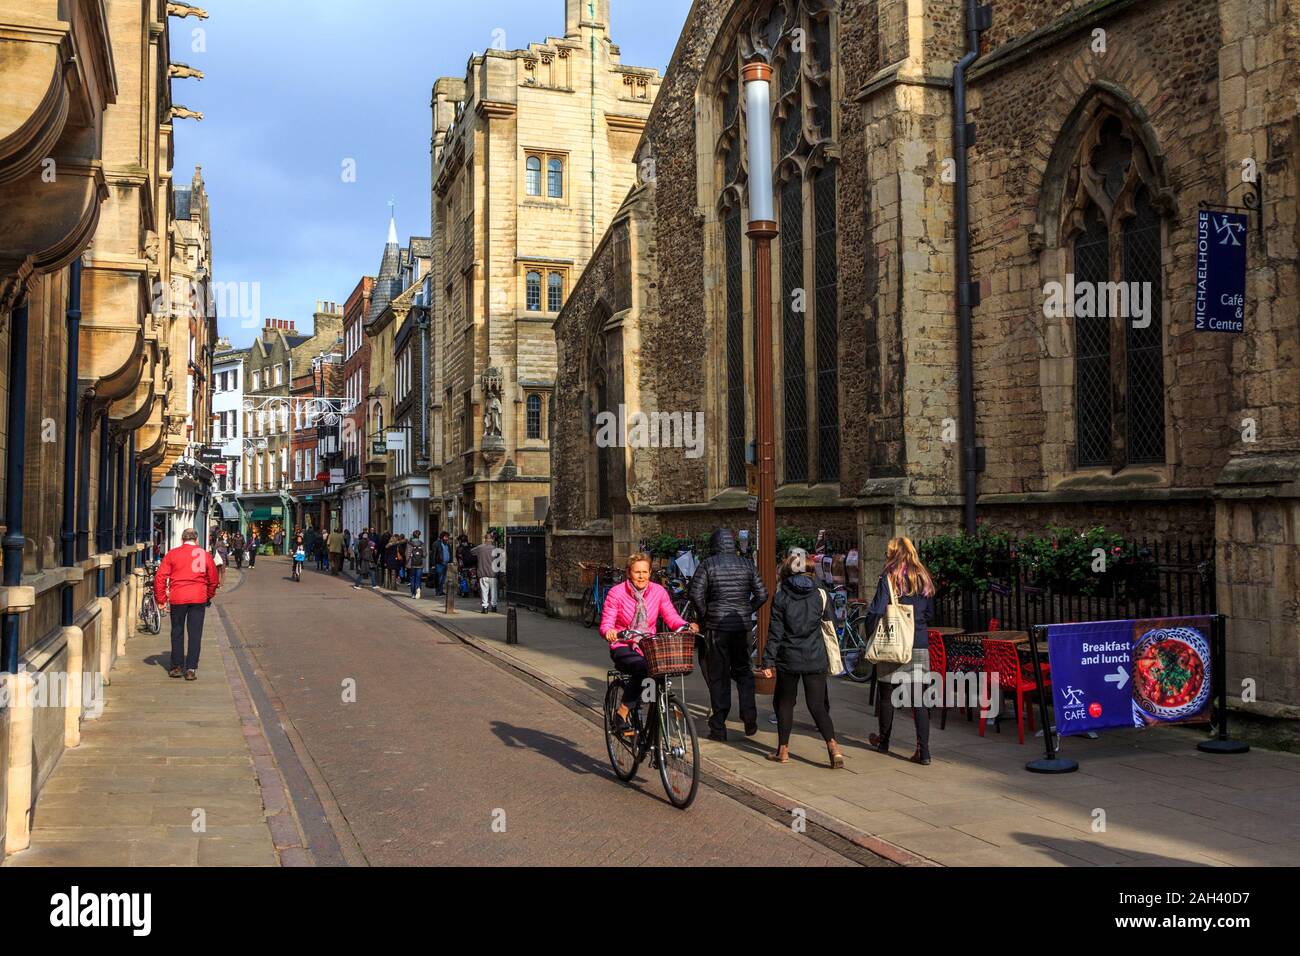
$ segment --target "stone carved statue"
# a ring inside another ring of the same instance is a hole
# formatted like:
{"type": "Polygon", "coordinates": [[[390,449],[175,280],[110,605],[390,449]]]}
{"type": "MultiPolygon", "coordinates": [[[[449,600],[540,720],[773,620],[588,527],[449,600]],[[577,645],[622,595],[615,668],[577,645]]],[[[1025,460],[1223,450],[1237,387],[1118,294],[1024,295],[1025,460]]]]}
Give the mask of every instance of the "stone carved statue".
{"type": "Polygon", "coordinates": [[[483,381],[485,396],[484,405],[485,409],[483,423],[485,437],[501,438],[502,434],[503,415],[501,398],[502,394],[502,384],[500,368],[492,367],[485,371],[483,381]]]}

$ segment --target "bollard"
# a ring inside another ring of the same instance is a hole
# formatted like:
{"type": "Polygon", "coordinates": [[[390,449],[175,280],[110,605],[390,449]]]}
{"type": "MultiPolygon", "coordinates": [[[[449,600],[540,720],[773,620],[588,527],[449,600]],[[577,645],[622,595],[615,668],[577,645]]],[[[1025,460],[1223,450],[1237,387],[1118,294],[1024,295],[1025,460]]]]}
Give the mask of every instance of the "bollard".
{"type": "Polygon", "coordinates": [[[459,586],[459,566],[454,563],[447,567],[443,582],[446,601],[445,614],[455,614],[454,598],[459,586]]]}
{"type": "Polygon", "coordinates": [[[511,645],[518,645],[517,624],[517,607],[511,603],[507,608],[506,644],[511,645]]]}

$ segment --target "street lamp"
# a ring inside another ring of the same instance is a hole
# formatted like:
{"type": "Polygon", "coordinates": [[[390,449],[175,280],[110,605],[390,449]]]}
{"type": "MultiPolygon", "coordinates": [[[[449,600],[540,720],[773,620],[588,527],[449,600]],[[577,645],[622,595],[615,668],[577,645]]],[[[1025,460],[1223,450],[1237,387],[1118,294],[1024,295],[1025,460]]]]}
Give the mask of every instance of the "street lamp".
{"type": "MultiPolygon", "coordinates": [[[[778,232],[773,205],[770,87],[774,69],[765,60],[757,59],[744,65],[741,72],[746,96],[749,220],[747,233],[754,246],[755,289],[754,302],[756,353],[756,413],[758,468],[758,547],[756,555],[760,576],[769,595],[774,595],[776,584],[776,541],[773,382],[772,355],[773,342],[771,304],[771,245],[778,232]]],[[[758,660],[762,661],[771,612],[770,600],[759,611],[758,634],[758,660]]],[[[760,692],[769,693],[774,689],[760,678],[760,692]]]]}

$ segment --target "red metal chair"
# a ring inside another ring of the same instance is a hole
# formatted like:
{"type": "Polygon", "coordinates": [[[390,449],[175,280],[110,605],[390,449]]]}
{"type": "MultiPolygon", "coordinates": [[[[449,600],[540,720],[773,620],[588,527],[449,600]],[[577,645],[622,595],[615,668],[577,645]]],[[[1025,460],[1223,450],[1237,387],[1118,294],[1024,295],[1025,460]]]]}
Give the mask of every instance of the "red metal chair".
{"type": "MultiPolygon", "coordinates": [[[[1042,689],[1034,679],[1023,674],[1019,654],[1014,640],[986,639],[983,641],[985,654],[985,672],[997,678],[1001,694],[1010,695],[1015,702],[1019,742],[1024,745],[1024,716],[1027,708],[1030,732],[1034,730],[1033,711],[1026,706],[1026,698],[1051,687],[1050,677],[1045,675],[1042,689]]],[[[981,707],[979,726],[979,735],[984,736],[986,721],[984,714],[987,707],[981,707]]]]}
{"type": "Polygon", "coordinates": [[[947,697],[947,651],[943,636],[937,629],[928,629],[929,663],[931,672],[936,675],[939,683],[941,719],[941,729],[946,729],[947,697]]]}

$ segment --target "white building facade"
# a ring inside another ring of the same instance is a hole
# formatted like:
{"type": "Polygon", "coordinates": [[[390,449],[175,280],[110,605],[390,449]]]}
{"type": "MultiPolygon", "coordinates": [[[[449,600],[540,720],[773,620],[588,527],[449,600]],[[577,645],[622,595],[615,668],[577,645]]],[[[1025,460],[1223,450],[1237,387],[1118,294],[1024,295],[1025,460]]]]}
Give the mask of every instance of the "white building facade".
{"type": "Polygon", "coordinates": [[[214,356],[213,370],[212,427],[212,444],[222,450],[227,474],[214,476],[214,493],[221,515],[221,525],[225,530],[246,532],[244,513],[237,497],[243,492],[242,481],[244,450],[244,419],[243,410],[245,363],[248,349],[230,350],[228,341],[222,339],[214,356]]]}

